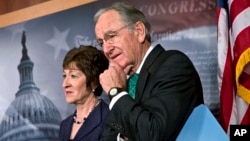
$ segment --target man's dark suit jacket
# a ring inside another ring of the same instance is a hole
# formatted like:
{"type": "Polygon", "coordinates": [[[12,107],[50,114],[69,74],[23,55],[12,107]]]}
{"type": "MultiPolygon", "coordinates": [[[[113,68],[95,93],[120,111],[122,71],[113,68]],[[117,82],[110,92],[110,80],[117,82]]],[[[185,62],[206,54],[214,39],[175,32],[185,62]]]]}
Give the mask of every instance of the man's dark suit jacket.
{"type": "Polygon", "coordinates": [[[148,56],[145,61],[140,72],[136,88],[136,96],[134,101],[129,95],[122,96],[114,105],[107,119],[108,130],[105,130],[102,136],[102,141],[115,141],[118,133],[127,137],[131,141],[170,141],[175,140],[191,112],[195,107],[203,102],[203,93],[201,83],[198,74],[189,58],[184,54],[179,51],[174,50],[170,51],[166,51],[159,45],[157,45],[148,56]]]}
{"type": "MultiPolygon", "coordinates": [[[[105,102],[101,100],[101,101],[97,107],[91,112],[89,116],[84,123],[80,128],[74,139],[74,141],[99,141],[101,134],[105,125],[104,126],[104,121],[106,118],[106,117],[109,112],[109,110],[108,106],[105,102]]],[[[72,127],[73,123],[73,119],[74,113],[67,118],[61,122],[59,136],[59,141],[69,141],[72,127]]]]}

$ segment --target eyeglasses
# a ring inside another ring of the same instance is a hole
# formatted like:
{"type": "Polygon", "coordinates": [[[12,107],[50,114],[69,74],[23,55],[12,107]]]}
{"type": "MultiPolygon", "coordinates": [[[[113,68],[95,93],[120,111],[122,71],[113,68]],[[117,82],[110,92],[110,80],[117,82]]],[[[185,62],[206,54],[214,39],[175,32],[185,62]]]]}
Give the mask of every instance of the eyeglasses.
{"type": "Polygon", "coordinates": [[[122,30],[123,29],[129,25],[126,25],[114,31],[110,31],[104,34],[104,39],[97,39],[97,42],[102,48],[103,46],[104,41],[109,44],[113,44],[119,41],[118,32],[122,30]]]}

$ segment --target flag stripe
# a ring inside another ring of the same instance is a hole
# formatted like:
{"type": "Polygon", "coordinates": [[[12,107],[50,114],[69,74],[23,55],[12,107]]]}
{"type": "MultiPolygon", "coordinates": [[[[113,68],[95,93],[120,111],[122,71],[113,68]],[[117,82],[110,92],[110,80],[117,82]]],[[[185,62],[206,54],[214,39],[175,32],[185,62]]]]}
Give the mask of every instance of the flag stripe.
{"type": "Polygon", "coordinates": [[[249,42],[250,37],[249,33],[249,29],[248,29],[250,25],[250,8],[246,8],[248,9],[242,11],[235,19],[232,24],[232,35],[233,39],[232,46],[234,49],[234,54],[236,58],[237,59],[238,59],[240,55],[246,48],[247,47],[249,47],[250,43],[249,45],[250,40],[249,42]],[[242,43],[242,38],[245,41],[243,42],[242,43]],[[239,34],[242,34],[242,36],[239,36],[239,34]],[[245,17],[249,17],[248,19],[245,17]],[[238,47],[235,47],[236,46],[238,47]]]}
{"type": "Polygon", "coordinates": [[[250,1],[242,0],[235,0],[231,2],[230,9],[230,13],[232,28],[233,43],[234,55],[235,59],[234,61],[236,65],[235,68],[236,77],[235,79],[237,86],[237,94],[240,95],[236,97],[237,115],[237,124],[250,124],[250,108],[249,104],[250,100],[250,92],[248,88],[244,86],[248,85],[250,78],[250,76],[244,72],[244,69],[250,61],[250,49],[249,51],[250,43],[250,10],[249,5],[250,7],[250,1]]]}
{"type": "Polygon", "coordinates": [[[231,0],[233,1],[229,1],[230,13],[229,11],[230,15],[230,21],[234,21],[235,17],[237,17],[239,13],[241,13],[243,10],[248,8],[250,3],[250,1],[248,0],[231,0]]]}
{"type": "Polygon", "coordinates": [[[226,10],[223,8],[219,8],[218,11],[218,39],[218,63],[219,69],[218,82],[220,94],[221,110],[221,115],[220,122],[225,131],[227,131],[228,126],[230,119],[232,111],[233,100],[234,94],[233,92],[234,84],[232,83],[234,78],[233,79],[232,73],[233,75],[231,49],[229,44],[228,35],[228,22],[226,10]]]}
{"type": "Polygon", "coordinates": [[[247,111],[246,111],[240,124],[246,125],[247,123],[249,126],[250,122],[250,113],[249,115],[250,111],[250,106],[248,106],[247,111]]]}
{"type": "MultiPolygon", "coordinates": [[[[232,15],[237,14],[235,17],[231,18],[232,28],[232,44],[234,55],[234,61],[236,65],[236,77],[235,79],[238,92],[238,93],[246,102],[250,103],[250,93],[249,95],[250,90],[240,83],[239,79],[243,72],[245,67],[250,61],[250,55],[249,57],[250,51],[249,47],[250,45],[250,8],[246,6],[248,5],[246,4],[250,5],[250,3],[240,0],[235,1],[231,2],[230,9],[230,18],[231,16],[232,15]]],[[[250,75],[249,77],[246,78],[250,78],[250,75]]]]}
{"type": "Polygon", "coordinates": [[[234,108],[235,112],[233,116],[234,116],[235,119],[231,119],[230,124],[242,124],[244,118],[246,117],[243,117],[247,114],[250,114],[248,113],[247,112],[248,107],[249,109],[249,105],[237,94],[235,99],[235,103],[237,103],[233,106],[235,106],[234,108]]]}
{"type": "Polygon", "coordinates": [[[217,11],[218,17],[218,54],[218,80],[220,96],[221,106],[221,120],[220,122],[223,128],[229,133],[229,124],[250,124],[250,105],[249,107],[250,99],[250,0],[218,0],[218,8],[221,9],[217,11]]]}
{"type": "Polygon", "coordinates": [[[242,74],[241,74],[239,79],[239,83],[245,87],[246,89],[250,89],[250,78],[249,74],[245,73],[247,72],[242,72],[242,74]]]}

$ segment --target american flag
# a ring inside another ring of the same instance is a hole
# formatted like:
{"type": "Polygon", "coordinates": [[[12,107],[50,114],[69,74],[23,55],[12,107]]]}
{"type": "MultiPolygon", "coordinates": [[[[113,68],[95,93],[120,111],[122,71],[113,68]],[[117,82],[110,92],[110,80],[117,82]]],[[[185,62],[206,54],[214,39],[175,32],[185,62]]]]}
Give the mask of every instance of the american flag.
{"type": "Polygon", "coordinates": [[[217,0],[217,6],[218,42],[218,85],[220,94],[221,112],[220,117],[220,122],[222,126],[227,133],[230,133],[230,125],[241,125],[250,124],[250,63],[250,0],[217,0]]]}

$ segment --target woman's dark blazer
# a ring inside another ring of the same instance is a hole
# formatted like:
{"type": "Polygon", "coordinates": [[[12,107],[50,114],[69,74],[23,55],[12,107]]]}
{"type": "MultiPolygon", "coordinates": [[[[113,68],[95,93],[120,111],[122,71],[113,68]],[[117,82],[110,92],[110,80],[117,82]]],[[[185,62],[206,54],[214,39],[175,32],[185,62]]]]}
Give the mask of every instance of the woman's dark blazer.
{"type": "Polygon", "coordinates": [[[107,118],[108,130],[105,131],[102,137],[102,141],[115,141],[118,133],[127,137],[131,141],[170,141],[175,140],[190,114],[195,107],[203,103],[203,95],[201,83],[199,76],[194,66],[189,58],[183,53],[176,50],[166,51],[158,44],[147,57],[141,69],[137,83],[135,100],[131,99],[129,95],[122,96],[113,106],[107,118]]]}
{"type": "MultiPolygon", "coordinates": [[[[99,141],[101,134],[105,127],[104,126],[104,121],[109,111],[108,105],[107,105],[102,99],[96,108],[91,112],[89,116],[85,121],[84,123],[80,128],[75,137],[73,141],[99,141]]],[[[72,114],[61,122],[59,134],[59,141],[69,141],[72,127],[73,123],[73,118],[74,114],[72,114]]]]}

